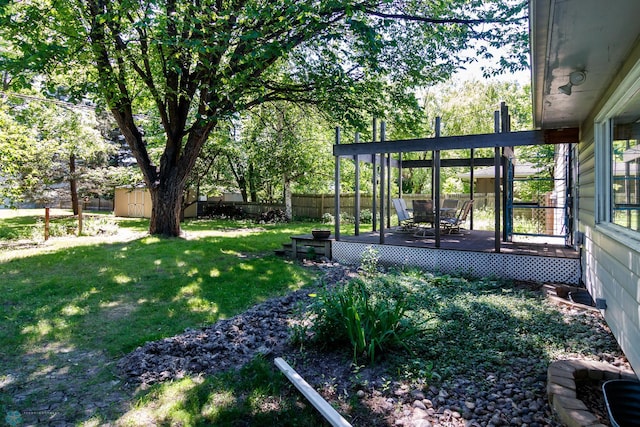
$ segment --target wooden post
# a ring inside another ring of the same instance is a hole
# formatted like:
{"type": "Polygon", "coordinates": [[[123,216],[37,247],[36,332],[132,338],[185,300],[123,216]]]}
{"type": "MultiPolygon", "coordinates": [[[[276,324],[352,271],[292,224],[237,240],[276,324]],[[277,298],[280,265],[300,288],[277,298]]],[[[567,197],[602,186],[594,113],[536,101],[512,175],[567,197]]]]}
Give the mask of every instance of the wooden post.
{"type": "MultiPolygon", "coordinates": [[[[385,229],[385,166],[385,155],[381,153],[380,160],[380,241],[379,239],[380,244],[385,244],[385,235],[384,237],[385,229]]],[[[382,143],[385,142],[386,134],[386,122],[381,122],[380,136],[380,140],[382,143]]]]}
{"type": "MultiPolygon", "coordinates": [[[[472,148],[470,151],[470,163],[471,161],[470,168],[470,199],[474,201],[474,191],[475,193],[474,184],[474,165],[475,153],[475,149],[472,148]]],[[[470,213],[470,229],[473,230],[474,226],[473,204],[470,213]]]]}
{"type": "MultiPolygon", "coordinates": [[[[495,146],[494,151],[494,163],[495,177],[494,181],[495,215],[495,252],[500,252],[501,244],[500,240],[501,236],[500,229],[501,198],[500,197],[500,167],[501,163],[500,148],[495,146]]],[[[500,111],[494,111],[494,130],[496,134],[500,132],[500,111]]]]}
{"type": "MultiPolygon", "coordinates": [[[[372,161],[372,230],[374,233],[377,229],[377,205],[376,201],[377,187],[377,157],[376,153],[373,153],[371,161],[372,161]]],[[[372,142],[377,142],[377,121],[374,117],[373,122],[372,142]]]]}
{"type": "MultiPolygon", "coordinates": [[[[503,226],[503,238],[504,242],[512,240],[510,234],[512,230],[508,229],[507,224],[510,219],[506,217],[512,214],[512,210],[507,210],[508,202],[508,197],[512,198],[513,184],[513,180],[509,181],[509,176],[512,176],[514,171],[512,162],[507,162],[504,154],[507,147],[502,148],[503,175],[502,180],[502,192],[503,226]]],[[[510,118],[508,108],[505,102],[501,102],[500,107],[500,132],[505,133],[510,132],[510,118]]]]}
{"type": "MultiPolygon", "coordinates": [[[[360,169],[359,156],[355,154],[354,158],[355,166],[355,198],[354,202],[355,220],[355,229],[354,233],[357,237],[360,233],[360,212],[361,208],[360,203],[360,169]]],[[[356,131],[355,138],[355,142],[356,144],[360,142],[360,134],[356,131]]]]}
{"type": "Polygon", "coordinates": [[[44,234],[44,240],[46,241],[48,240],[50,236],[49,232],[50,218],[50,208],[46,206],[45,211],[45,215],[44,234]]]}
{"type": "Polygon", "coordinates": [[[82,235],[83,223],[83,208],[82,203],[78,203],[78,233],[77,231],[78,236],[82,235]]]}
{"type": "MultiPolygon", "coordinates": [[[[340,169],[340,156],[338,155],[335,159],[335,187],[334,191],[335,195],[334,212],[335,216],[334,221],[335,226],[334,235],[336,241],[340,241],[340,184],[341,180],[340,169]]],[[[340,144],[340,128],[336,126],[335,131],[335,144],[338,145],[340,144]]]]}
{"type": "MultiPolygon", "coordinates": [[[[436,150],[433,154],[433,168],[434,186],[432,187],[434,199],[435,223],[434,222],[435,234],[435,247],[439,249],[440,245],[440,197],[441,177],[440,170],[441,166],[440,159],[441,161],[440,151],[436,150]]],[[[441,117],[436,117],[435,126],[435,137],[439,139],[441,132],[441,117]]]]}
{"type": "Polygon", "coordinates": [[[403,167],[402,163],[403,159],[403,154],[401,151],[399,154],[398,176],[398,197],[402,199],[403,193],[403,175],[402,177],[403,171],[403,167]]]}
{"type": "Polygon", "coordinates": [[[392,157],[391,153],[387,153],[386,157],[387,177],[387,189],[386,193],[387,197],[385,206],[387,207],[386,214],[387,220],[387,228],[391,229],[391,212],[390,207],[392,203],[391,200],[391,192],[392,176],[391,157],[392,157]]]}

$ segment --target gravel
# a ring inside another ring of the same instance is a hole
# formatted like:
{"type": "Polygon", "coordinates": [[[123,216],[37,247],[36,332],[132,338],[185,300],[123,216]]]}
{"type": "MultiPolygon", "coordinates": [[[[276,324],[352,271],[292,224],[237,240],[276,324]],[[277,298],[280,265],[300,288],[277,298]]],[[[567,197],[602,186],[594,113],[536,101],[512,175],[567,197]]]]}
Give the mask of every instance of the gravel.
{"type": "MultiPolygon", "coordinates": [[[[182,335],[146,344],[123,358],[118,365],[123,377],[132,385],[145,387],[154,383],[196,374],[213,374],[241,366],[260,353],[269,357],[283,357],[317,390],[336,407],[346,407],[350,398],[356,395],[366,412],[348,414],[353,426],[386,426],[390,425],[423,427],[436,426],[525,426],[529,427],[562,426],[555,419],[546,397],[546,363],[534,358],[521,357],[512,359],[508,370],[480,366],[472,373],[450,377],[444,380],[434,377],[427,382],[417,377],[410,381],[393,380],[394,375],[385,372],[383,364],[359,368],[356,376],[349,354],[305,348],[303,352],[289,345],[292,324],[304,321],[296,317],[301,306],[310,302],[309,293],[315,289],[305,289],[262,303],[239,315],[202,329],[185,331],[182,335]]],[[[594,312],[591,322],[597,331],[591,343],[594,358],[628,368],[628,364],[621,352],[611,352],[611,336],[598,313],[594,312]]],[[[328,262],[316,265],[325,272],[324,284],[334,285],[358,274],[352,269],[328,262]]],[[[570,306],[561,308],[569,321],[578,311],[570,306]]]]}

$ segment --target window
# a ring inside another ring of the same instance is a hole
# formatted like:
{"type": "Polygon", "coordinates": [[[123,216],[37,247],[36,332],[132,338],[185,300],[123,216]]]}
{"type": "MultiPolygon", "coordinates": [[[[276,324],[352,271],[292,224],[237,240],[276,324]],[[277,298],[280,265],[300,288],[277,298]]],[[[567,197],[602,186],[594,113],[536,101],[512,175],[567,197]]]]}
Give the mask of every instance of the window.
{"type": "Polygon", "coordinates": [[[608,223],[635,232],[628,236],[636,242],[640,234],[635,233],[640,231],[640,59],[619,83],[595,119],[595,193],[596,199],[595,222],[603,225],[603,231],[608,223]]]}
{"type": "Polygon", "coordinates": [[[611,169],[612,173],[611,222],[636,231],[640,231],[640,107],[633,111],[629,111],[612,119],[611,156],[612,162],[611,169]]]}

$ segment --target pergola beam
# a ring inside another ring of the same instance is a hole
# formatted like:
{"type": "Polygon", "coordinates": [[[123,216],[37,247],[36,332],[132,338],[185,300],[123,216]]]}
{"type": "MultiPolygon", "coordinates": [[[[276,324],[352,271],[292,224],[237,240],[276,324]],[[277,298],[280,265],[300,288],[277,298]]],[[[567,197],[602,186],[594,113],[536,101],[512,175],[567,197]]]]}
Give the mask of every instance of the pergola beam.
{"type": "MultiPolygon", "coordinates": [[[[468,167],[472,165],[482,167],[493,166],[495,161],[493,157],[489,158],[464,158],[458,159],[454,158],[440,159],[440,167],[468,167]]],[[[433,160],[429,159],[424,160],[403,160],[401,164],[402,168],[429,168],[433,167],[433,160]]]]}
{"type": "Polygon", "coordinates": [[[552,143],[567,143],[578,142],[578,136],[573,127],[569,129],[539,130],[485,134],[431,138],[424,138],[353,144],[334,145],[333,150],[334,156],[350,156],[366,154],[385,153],[400,153],[459,149],[509,147],[531,145],[540,145],[552,143]]]}

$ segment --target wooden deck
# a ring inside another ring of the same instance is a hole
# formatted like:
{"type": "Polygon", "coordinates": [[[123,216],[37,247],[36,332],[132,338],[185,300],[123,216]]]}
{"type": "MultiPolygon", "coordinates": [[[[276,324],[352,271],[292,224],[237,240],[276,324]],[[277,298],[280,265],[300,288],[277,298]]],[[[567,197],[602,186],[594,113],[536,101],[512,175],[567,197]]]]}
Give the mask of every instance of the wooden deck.
{"type": "MultiPolygon", "coordinates": [[[[449,250],[479,252],[487,253],[495,252],[495,232],[480,230],[463,230],[458,234],[441,234],[440,249],[449,250]]],[[[528,242],[508,242],[500,241],[500,253],[508,254],[564,258],[579,258],[579,251],[563,244],[528,242]]],[[[385,245],[389,245],[424,248],[436,248],[434,236],[420,237],[411,232],[403,231],[397,227],[385,230],[385,245]]],[[[372,244],[379,244],[380,240],[379,232],[367,232],[357,236],[341,234],[339,241],[372,244]]],[[[557,242],[561,239],[551,239],[557,242]]]]}

